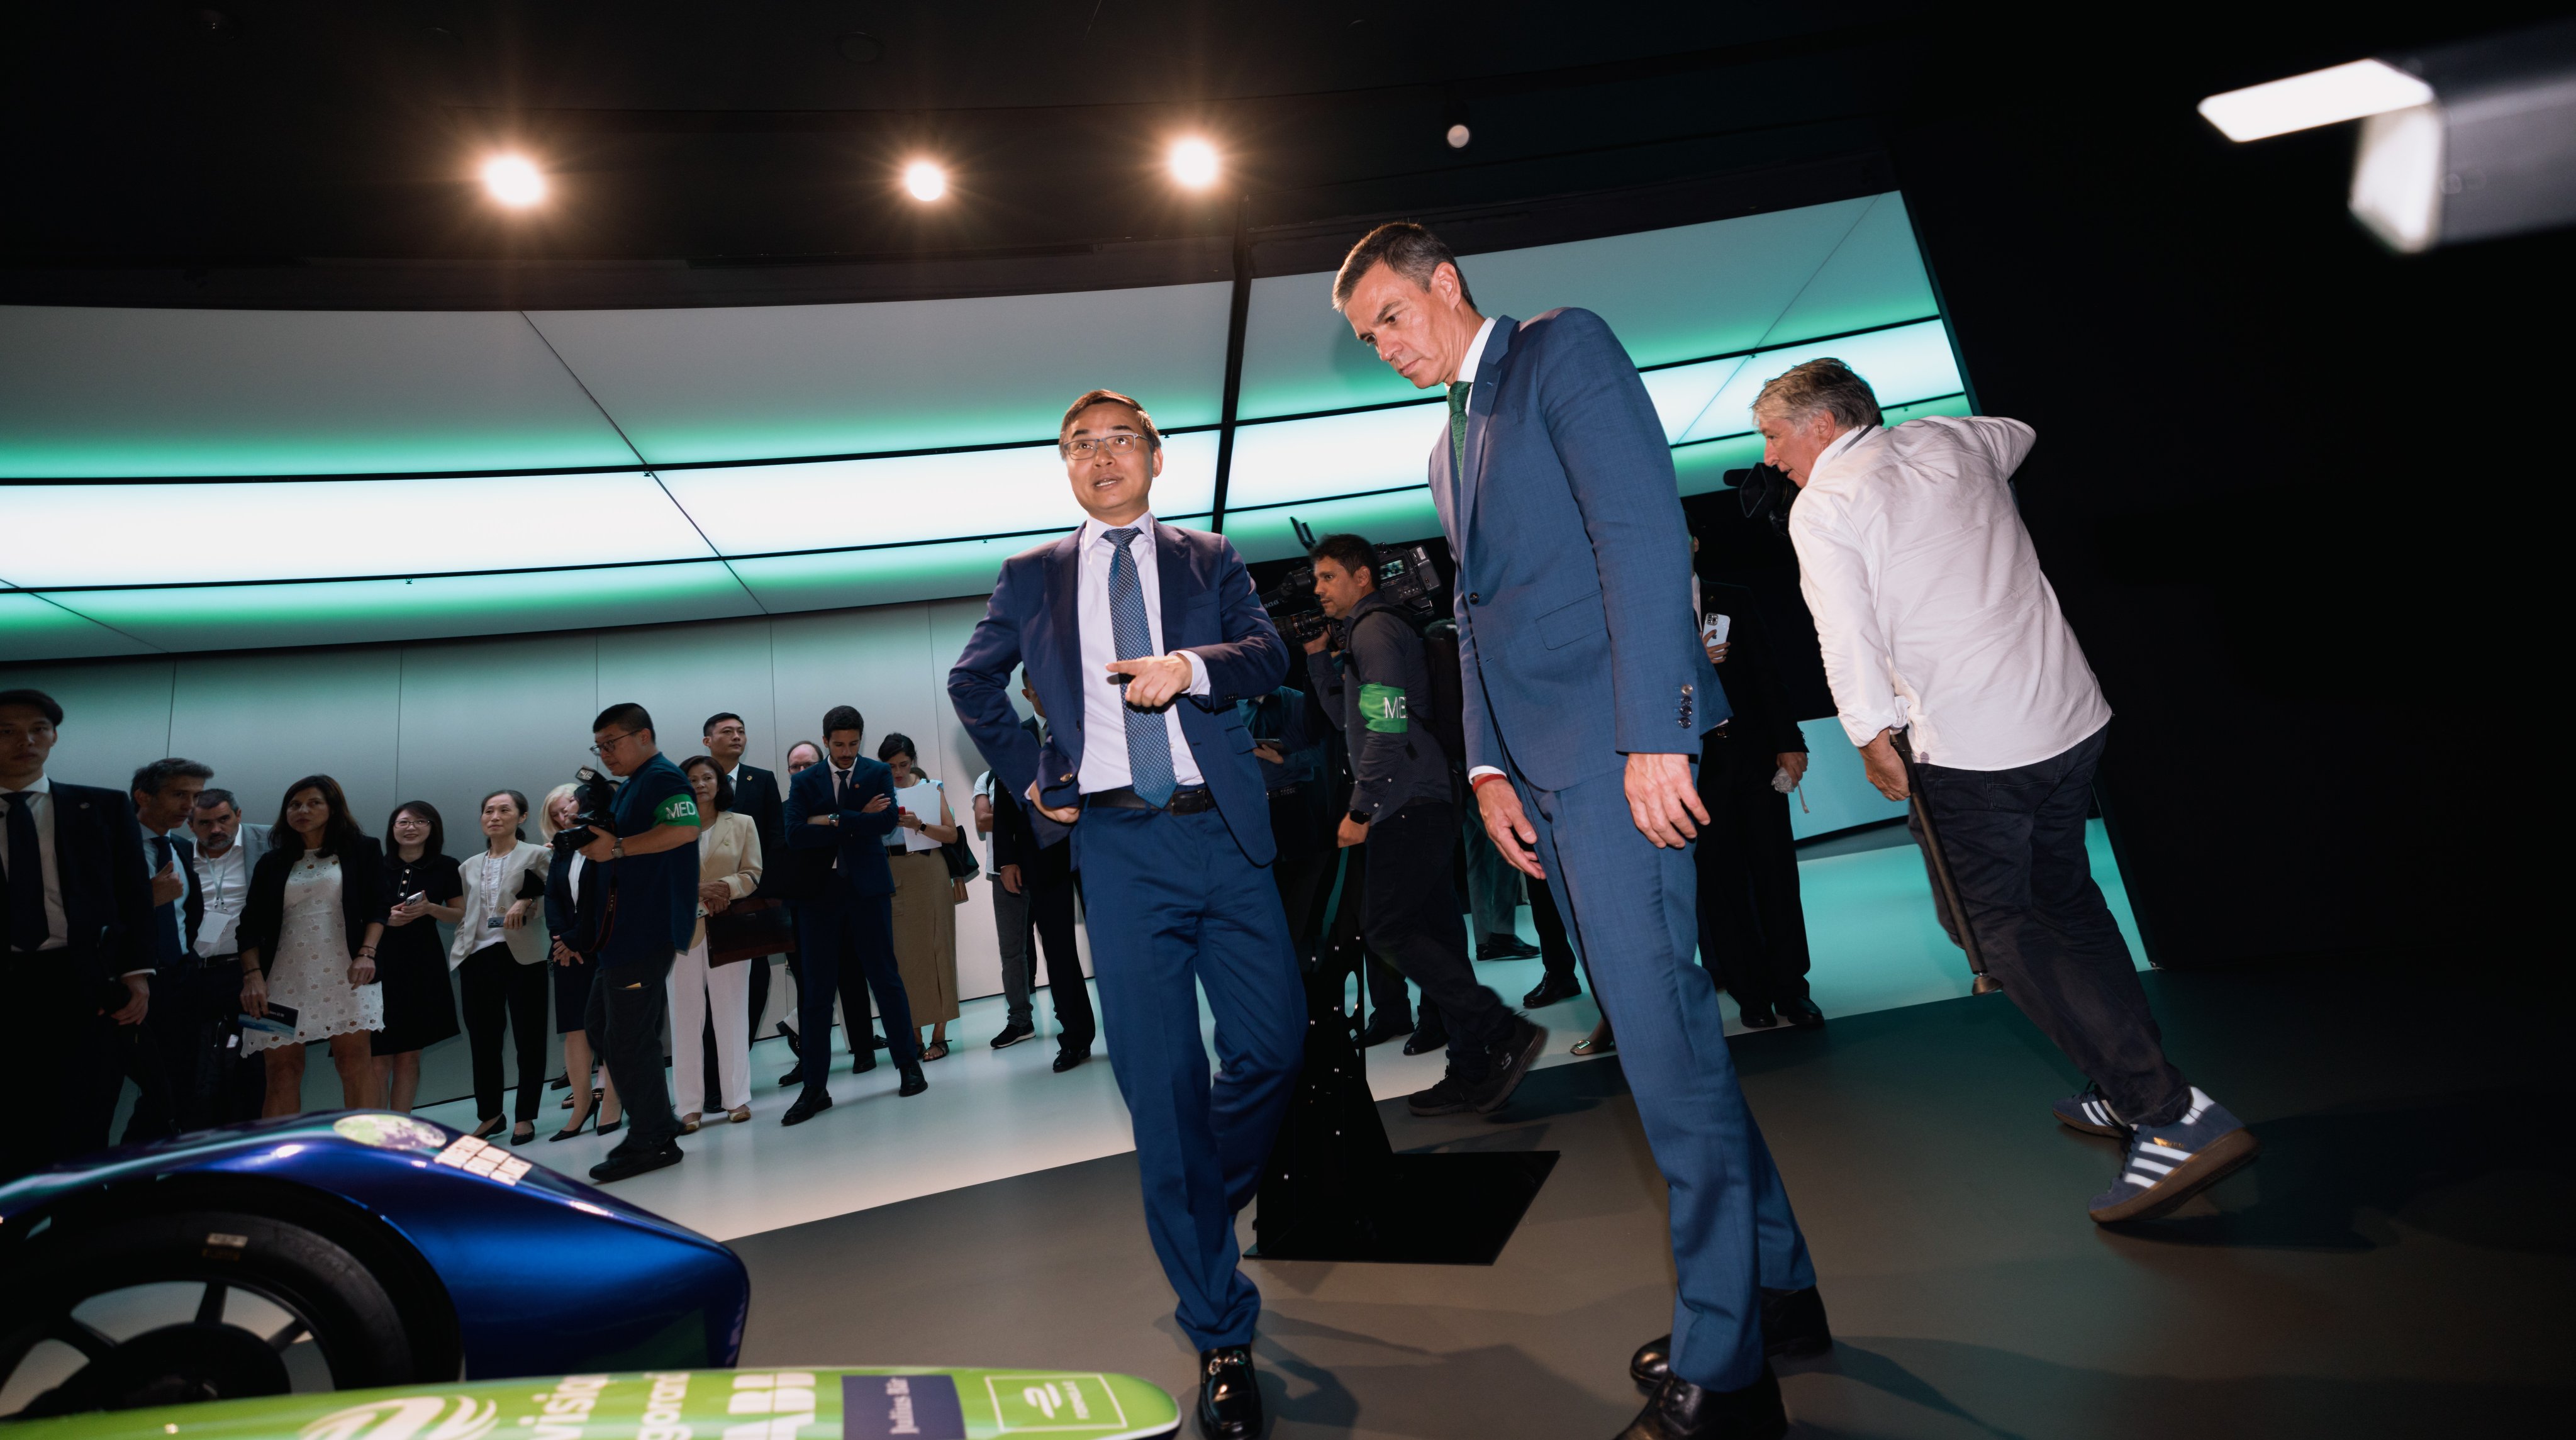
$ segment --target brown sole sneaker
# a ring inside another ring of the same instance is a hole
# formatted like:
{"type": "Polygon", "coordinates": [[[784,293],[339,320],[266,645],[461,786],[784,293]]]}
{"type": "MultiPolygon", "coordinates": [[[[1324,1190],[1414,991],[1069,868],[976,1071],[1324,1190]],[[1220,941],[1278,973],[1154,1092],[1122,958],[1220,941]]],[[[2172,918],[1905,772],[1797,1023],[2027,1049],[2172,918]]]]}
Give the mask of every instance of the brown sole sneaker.
{"type": "Polygon", "coordinates": [[[2097,1224],[2157,1219],[2169,1213],[2197,1194],[2258,1157],[2262,1144],[2248,1129],[2239,1128],[2213,1139],[2154,1185],[2120,1202],[2087,1212],[2097,1224]]]}

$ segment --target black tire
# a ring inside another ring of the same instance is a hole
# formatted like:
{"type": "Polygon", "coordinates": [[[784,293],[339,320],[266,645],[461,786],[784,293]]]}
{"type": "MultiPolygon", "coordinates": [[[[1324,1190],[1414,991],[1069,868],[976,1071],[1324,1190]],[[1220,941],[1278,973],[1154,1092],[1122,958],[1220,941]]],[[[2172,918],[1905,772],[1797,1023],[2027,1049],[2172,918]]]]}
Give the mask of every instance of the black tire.
{"type": "Polygon", "coordinates": [[[73,1345],[88,1358],[83,1369],[16,1413],[21,1417],[282,1393],[285,1369],[262,1364],[251,1341],[279,1353],[300,1334],[310,1334],[327,1365],[333,1390],[396,1384],[414,1380],[413,1346],[404,1319],[388,1291],[349,1250],[311,1229],[272,1217],[210,1209],[107,1218],[95,1224],[48,1229],[8,1257],[6,1284],[0,1284],[0,1385],[47,1338],[73,1345]],[[223,1322],[220,1303],[192,1325],[172,1325],[119,1340],[82,1325],[71,1313],[87,1300],[130,1287],[171,1282],[202,1284],[210,1296],[245,1290],[287,1311],[295,1322],[273,1336],[260,1336],[223,1322]]]}

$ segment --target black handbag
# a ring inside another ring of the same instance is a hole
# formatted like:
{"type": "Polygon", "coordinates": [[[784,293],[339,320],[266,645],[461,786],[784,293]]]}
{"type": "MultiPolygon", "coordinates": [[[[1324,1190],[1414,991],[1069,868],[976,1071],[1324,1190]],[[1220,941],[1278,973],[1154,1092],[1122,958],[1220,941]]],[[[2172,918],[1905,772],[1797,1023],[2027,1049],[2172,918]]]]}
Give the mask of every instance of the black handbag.
{"type": "Polygon", "coordinates": [[[964,826],[959,826],[959,837],[940,846],[951,880],[959,882],[973,879],[980,874],[980,866],[966,837],[964,826]]]}

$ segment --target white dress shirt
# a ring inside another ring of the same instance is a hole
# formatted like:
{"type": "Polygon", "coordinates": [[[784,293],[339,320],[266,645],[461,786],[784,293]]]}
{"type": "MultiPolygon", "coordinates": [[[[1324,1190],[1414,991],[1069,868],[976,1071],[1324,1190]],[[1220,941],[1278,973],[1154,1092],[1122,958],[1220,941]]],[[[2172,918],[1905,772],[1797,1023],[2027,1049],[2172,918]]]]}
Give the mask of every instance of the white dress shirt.
{"type": "Polygon", "coordinates": [[[2036,439],[2031,426],[2010,419],[1929,417],[1886,430],[1868,426],[1845,433],[1820,455],[1790,513],[1789,530],[1841,722],[1854,745],[1865,745],[1885,729],[1906,728],[1916,760],[1945,767],[1993,772],[2033,764],[2064,752],[2102,728],[2112,714],[2041,569],[2007,482],[2036,439]]]}
{"type": "Polygon", "coordinates": [[[209,958],[238,953],[238,926],[246,903],[251,867],[247,846],[238,839],[220,856],[209,858],[200,851],[192,861],[204,901],[203,916],[194,948],[199,957],[209,958]]]}
{"type": "MultiPolygon", "coordinates": [[[[1115,547],[1105,536],[1112,527],[1090,518],[1078,533],[1078,623],[1085,738],[1077,786],[1086,795],[1132,785],[1126,739],[1124,687],[1113,683],[1106,666],[1118,660],[1109,587],[1115,547]]],[[[1135,561],[1153,656],[1164,654],[1153,516],[1149,512],[1128,523],[1138,531],[1127,547],[1135,561]]],[[[1177,699],[1161,716],[1167,729],[1176,784],[1184,788],[1204,783],[1181,726],[1177,699]]],[[[1205,696],[1209,687],[1204,663],[1195,653],[1182,650],[1193,675],[1186,694],[1205,696]]]]}
{"type": "MultiPolygon", "coordinates": [[[[42,883],[43,907],[49,931],[47,940],[38,948],[43,951],[66,949],[70,929],[65,910],[55,844],[55,807],[50,796],[50,778],[41,775],[23,792],[35,827],[42,883]]],[[[5,841],[0,841],[0,877],[5,877],[9,861],[5,841]]],[[[5,821],[8,807],[16,801],[0,798],[0,821],[5,821]]]]}

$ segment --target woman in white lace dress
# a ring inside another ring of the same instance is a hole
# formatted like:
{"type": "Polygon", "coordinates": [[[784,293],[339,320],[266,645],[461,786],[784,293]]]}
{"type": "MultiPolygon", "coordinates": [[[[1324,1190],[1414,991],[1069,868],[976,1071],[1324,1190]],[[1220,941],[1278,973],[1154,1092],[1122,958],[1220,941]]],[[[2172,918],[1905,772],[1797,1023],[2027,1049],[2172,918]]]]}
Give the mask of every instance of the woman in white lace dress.
{"type": "Polygon", "coordinates": [[[266,1117],[300,1112],[307,1043],[328,1040],[347,1108],[372,1108],[382,1104],[369,1034],[383,1026],[383,1000],[374,958],[388,912],[381,849],[359,831],[337,782],[317,774],[289,786],[269,852],[257,862],[239,929],[243,1013],[265,1017],[273,1004],[296,1012],[293,1036],[246,1028],[242,1048],[265,1055],[266,1117]]]}

